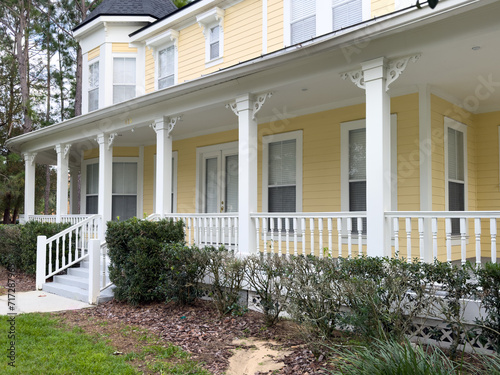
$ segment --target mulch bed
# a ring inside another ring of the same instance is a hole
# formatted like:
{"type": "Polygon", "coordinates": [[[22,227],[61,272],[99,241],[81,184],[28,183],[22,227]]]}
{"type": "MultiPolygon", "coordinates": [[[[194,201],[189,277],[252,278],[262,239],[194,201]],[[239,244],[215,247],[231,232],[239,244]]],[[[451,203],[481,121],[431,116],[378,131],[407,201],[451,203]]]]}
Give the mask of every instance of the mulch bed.
{"type": "MultiPolygon", "coordinates": [[[[223,374],[228,365],[228,360],[234,347],[232,343],[235,338],[254,337],[264,339],[271,339],[280,343],[281,347],[294,352],[286,357],[285,366],[278,374],[310,375],[327,373],[322,369],[329,366],[327,361],[320,356],[321,361],[317,360],[313,354],[299,338],[296,325],[290,321],[281,321],[275,327],[265,328],[262,314],[252,311],[248,312],[242,316],[220,318],[210,302],[199,300],[194,306],[186,307],[180,307],[173,304],[158,303],[136,307],[114,301],[103,303],[94,308],[58,313],[67,324],[80,326],[88,332],[97,333],[101,330],[116,330],[125,325],[142,327],[159,336],[165,341],[179,346],[192,354],[192,358],[202,363],[205,368],[214,374],[223,374]]],[[[127,349],[122,347],[113,338],[112,345],[118,345],[119,349],[127,349]]]]}
{"type": "MultiPolygon", "coordinates": [[[[36,279],[34,275],[28,275],[16,272],[14,276],[15,284],[15,292],[34,291],[36,288],[36,279]]],[[[0,295],[7,294],[7,285],[9,273],[6,267],[0,266],[0,295]]]]}

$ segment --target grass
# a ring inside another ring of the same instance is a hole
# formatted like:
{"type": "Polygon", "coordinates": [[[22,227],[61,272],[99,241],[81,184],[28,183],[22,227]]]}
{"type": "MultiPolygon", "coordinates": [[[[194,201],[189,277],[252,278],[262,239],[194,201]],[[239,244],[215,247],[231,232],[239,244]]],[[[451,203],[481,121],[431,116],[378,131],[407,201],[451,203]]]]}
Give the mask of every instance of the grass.
{"type": "MultiPolygon", "coordinates": [[[[49,374],[53,375],[64,374],[118,374],[122,375],[148,373],[198,375],[209,375],[209,373],[200,367],[197,363],[190,359],[190,355],[180,348],[170,344],[162,345],[152,345],[150,340],[145,340],[142,344],[137,346],[139,352],[125,353],[121,355],[114,355],[116,350],[105,338],[89,335],[80,327],[68,328],[57,319],[44,314],[22,314],[15,317],[15,350],[16,354],[15,367],[9,366],[9,360],[5,354],[0,358],[0,374],[49,374]]],[[[9,326],[8,317],[0,316],[0,345],[3,354],[8,351],[11,339],[8,338],[9,326]]],[[[126,331],[134,330],[131,328],[126,331]]]]}

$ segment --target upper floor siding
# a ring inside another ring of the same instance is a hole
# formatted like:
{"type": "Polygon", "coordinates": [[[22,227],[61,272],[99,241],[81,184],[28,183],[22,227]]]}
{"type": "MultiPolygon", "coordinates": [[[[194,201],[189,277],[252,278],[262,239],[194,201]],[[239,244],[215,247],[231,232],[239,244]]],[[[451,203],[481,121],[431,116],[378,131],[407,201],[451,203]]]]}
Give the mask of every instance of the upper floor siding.
{"type": "Polygon", "coordinates": [[[97,26],[79,36],[83,52],[83,113],[85,113],[161,89],[180,84],[257,57],[306,42],[317,36],[327,34],[394,11],[410,5],[405,0],[208,0],[201,1],[162,20],[150,23],[145,20],[138,21],[127,17],[96,21],[97,26]]]}

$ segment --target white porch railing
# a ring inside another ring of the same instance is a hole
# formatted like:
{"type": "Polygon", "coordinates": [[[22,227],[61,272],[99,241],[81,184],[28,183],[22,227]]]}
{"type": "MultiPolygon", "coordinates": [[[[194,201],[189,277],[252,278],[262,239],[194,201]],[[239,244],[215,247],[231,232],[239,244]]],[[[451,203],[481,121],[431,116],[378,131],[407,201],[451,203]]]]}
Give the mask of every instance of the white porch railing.
{"type": "MultiPolygon", "coordinates": [[[[83,215],[74,214],[70,215],[62,215],[61,218],[61,222],[64,223],[69,223],[72,225],[78,224],[80,222],[92,216],[93,215],[83,215]]],[[[28,221],[46,222],[51,223],[56,223],[57,217],[56,215],[28,215],[27,218],[28,221]]]]}
{"type": "Polygon", "coordinates": [[[290,255],[309,254],[321,257],[326,255],[338,257],[366,254],[364,227],[366,223],[366,212],[356,212],[310,213],[252,213],[251,217],[255,224],[257,252],[270,253],[276,253],[290,255]]]}
{"type": "Polygon", "coordinates": [[[98,215],[93,215],[78,223],[47,239],[46,236],[38,236],[37,245],[37,266],[36,279],[37,289],[41,289],[46,280],[64,270],[88,257],[88,246],[89,240],[98,238],[99,234],[99,227],[101,224],[101,217],[98,215]]]}
{"type": "Polygon", "coordinates": [[[163,215],[155,214],[149,216],[148,219],[155,221],[165,218],[173,219],[175,221],[182,220],[185,224],[185,228],[186,242],[190,245],[195,245],[200,247],[207,246],[223,246],[237,254],[238,250],[238,213],[213,213],[205,214],[201,213],[191,214],[184,214],[176,213],[163,215]]]}
{"type": "Polygon", "coordinates": [[[391,226],[393,240],[394,252],[400,256],[405,255],[409,261],[416,257],[422,260],[430,260],[437,259],[449,261],[460,261],[463,265],[468,260],[480,265],[484,261],[497,262],[497,222],[500,218],[500,211],[457,211],[407,212],[397,211],[395,212],[386,212],[387,225],[391,226]]]}

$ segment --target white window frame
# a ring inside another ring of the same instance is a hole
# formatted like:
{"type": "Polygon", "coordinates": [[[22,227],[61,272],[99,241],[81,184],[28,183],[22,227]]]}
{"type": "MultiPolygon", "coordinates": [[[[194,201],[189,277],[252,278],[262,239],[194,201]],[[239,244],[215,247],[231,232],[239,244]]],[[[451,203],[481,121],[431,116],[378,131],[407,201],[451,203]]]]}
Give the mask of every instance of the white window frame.
{"type": "MultiPolygon", "coordinates": [[[[366,120],[364,119],[340,123],[341,129],[341,170],[340,174],[341,184],[341,212],[350,212],[349,181],[349,131],[364,128],[366,129],[366,120]]],[[[397,115],[392,113],[391,118],[391,210],[397,210],[397,125],[397,115]]],[[[347,235],[346,226],[344,222],[343,227],[343,234],[347,235]]],[[[353,236],[352,242],[357,244],[357,239],[353,236]]],[[[366,239],[365,234],[362,238],[366,239]]],[[[385,176],[381,176],[381,178],[385,178],[385,176]]]]}
{"type": "MultiPolygon", "coordinates": [[[[172,186],[173,200],[172,213],[177,213],[177,174],[178,168],[177,170],[178,158],[178,151],[172,151],[172,171],[173,175],[172,186]]],[[[153,185],[153,213],[156,213],[156,174],[157,156],[155,153],[154,158],[154,162],[153,185]]]]}
{"type": "Polygon", "coordinates": [[[170,29],[165,32],[146,41],[147,46],[153,49],[153,55],[155,62],[154,80],[154,84],[155,90],[158,90],[159,70],[159,52],[169,47],[174,46],[174,85],[178,84],[178,45],[179,31],[172,29],[170,29]]]}
{"type": "Polygon", "coordinates": [[[202,14],[197,16],[196,19],[201,28],[202,28],[205,39],[205,67],[208,68],[219,64],[223,62],[224,46],[224,31],[223,27],[224,21],[224,10],[218,7],[216,7],[202,14]],[[217,58],[211,59],[210,54],[210,48],[211,44],[210,37],[210,30],[216,26],[219,26],[219,55],[217,58]]]}
{"type": "Polygon", "coordinates": [[[173,84],[169,86],[164,87],[164,89],[176,85],[178,82],[178,52],[177,45],[172,42],[158,48],[155,52],[155,90],[159,90],[159,80],[166,77],[159,77],[160,71],[160,52],[168,48],[173,47],[174,54],[173,57],[174,61],[173,84]]]}
{"type": "MultiPolygon", "coordinates": [[[[137,163],[137,198],[136,217],[141,218],[143,207],[143,169],[141,166],[141,162],[143,165],[143,158],[139,157],[113,157],[113,163],[137,163]]],[[[93,158],[91,159],[87,159],[82,161],[81,175],[81,195],[80,202],[81,212],[86,212],[86,196],[87,164],[99,164],[99,158],[93,158]]]]}
{"type": "Polygon", "coordinates": [[[205,195],[204,193],[205,189],[203,185],[204,181],[205,172],[204,163],[203,164],[204,159],[207,155],[225,151],[230,152],[235,150],[238,155],[238,141],[229,142],[215,145],[208,146],[198,147],[196,151],[196,202],[195,213],[204,213],[205,201],[205,195]]]}
{"type": "Polygon", "coordinates": [[[101,72],[101,68],[99,58],[95,58],[88,62],[88,67],[87,88],[87,104],[86,102],[87,109],[87,113],[95,111],[99,109],[100,107],[100,88],[101,72]],[[91,77],[91,73],[90,71],[91,67],[96,64],[97,64],[98,68],[98,72],[99,78],[97,82],[97,87],[93,88],[91,88],[89,82],[91,77]],[[94,91],[97,90],[97,108],[91,110],[90,108],[90,104],[89,97],[91,91],[94,91]]]}
{"type": "Polygon", "coordinates": [[[464,211],[468,211],[468,169],[467,146],[467,125],[459,122],[448,117],[444,117],[444,145],[445,177],[445,210],[449,212],[449,184],[448,157],[448,128],[450,128],[463,133],[464,161],[464,211]]]}
{"type": "Polygon", "coordinates": [[[268,211],[268,179],[269,167],[268,163],[269,157],[269,144],[275,142],[291,140],[296,140],[296,213],[302,212],[303,200],[303,131],[299,130],[290,132],[263,136],[262,141],[262,189],[262,212],[267,213],[268,211]]]}
{"type": "MultiPolygon", "coordinates": [[[[137,53],[113,53],[111,60],[112,67],[111,71],[113,75],[112,74],[111,81],[112,85],[111,92],[111,102],[113,105],[118,104],[123,102],[114,103],[114,88],[115,84],[114,79],[114,58],[135,58],[135,65],[136,69],[135,74],[136,79],[135,80],[135,94],[134,98],[139,97],[139,79],[140,75],[139,73],[140,65],[138,59],[137,53]]],[[[133,98],[125,100],[131,100],[133,98]]]]}
{"type": "MultiPolygon", "coordinates": [[[[333,0],[316,0],[316,37],[322,35],[329,33],[333,31],[333,21],[332,16],[333,0]]],[[[284,46],[291,46],[291,0],[284,0],[284,23],[283,28],[284,42],[284,46]]],[[[371,0],[362,0],[362,22],[371,19],[371,0]]]]}

